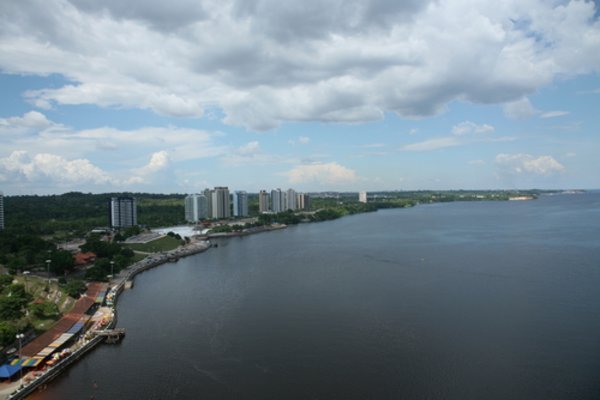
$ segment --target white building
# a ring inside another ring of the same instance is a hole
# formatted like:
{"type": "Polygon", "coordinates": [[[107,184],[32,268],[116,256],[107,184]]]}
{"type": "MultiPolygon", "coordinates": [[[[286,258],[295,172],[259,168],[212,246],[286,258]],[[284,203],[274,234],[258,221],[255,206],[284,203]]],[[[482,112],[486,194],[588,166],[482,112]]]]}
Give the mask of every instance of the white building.
{"type": "Polygon", "coordinates": [[[365,191],[360,191],[359,194],[358,198],[359,202],[366,203],[367,203],[367,192],[365,191]]]}
{"type": "Polygon", "coordinates": [[[261,190],[259,193],[259,211],[260,213],[264,213],[269,212],[270,209],[269,204],[269,195],[265,190],[261,190]]]}
{"type": "Polygon", "coordinates": [[[291,189],[291,188],[287,190],[286,197],[286,202],[284,210],[295,210],[297,209],[296,196],[295,190],[291,189]]]}
{"type": "Polygon", "coordinates": [[[114,197],[110,199],[109,208],[109,220],[111,228],[125,228],[135,226],[137,225],[137,208],[136,199],[132,197],[114,197]]]}
{"type": "Polygon", "coordinates": [[[228,187],[215,187],[212,193],[212,219],[219,219],[228,218],[231,216],[230,207],[230,197],[228,187]]]}
{"type": "Polygon", "coordinates": [[[186,221],[195,223],[199,221],[208,217],[208,201],[205,195],[201,194],[191,194],[185,197],[185,217],[186,221]]]}
{"type": "Polygon", "coordinates": [[[282,189],[276,188],[278,189],[273,189],[271,192],[271,210],[275,213],[277,213],[281,212],[285,210],[284,205],[285,207],[285,193],[280,190],[282,189]]]}
{"type": "Polygon", "coordinates": [[[233,194],[233,215],[236,217],[244,217],[248,216],[248,197],[246,191],[235,191],[233,194]]]}

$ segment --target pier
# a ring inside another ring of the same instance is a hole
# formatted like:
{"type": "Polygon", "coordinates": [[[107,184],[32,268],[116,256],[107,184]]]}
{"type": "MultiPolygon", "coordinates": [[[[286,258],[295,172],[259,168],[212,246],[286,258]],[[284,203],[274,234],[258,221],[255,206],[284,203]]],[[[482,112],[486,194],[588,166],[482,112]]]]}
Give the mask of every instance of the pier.
{"type": "Polygon", "coordinates": [[[98,330],[94,331],[94,334],[99,337],[105,337],[106,339],[106,343],[111,344],[113,344],[118,343],[125,334],[125,329],[123,328],[116,328],[114,329],[110,329],[98,330]]]}

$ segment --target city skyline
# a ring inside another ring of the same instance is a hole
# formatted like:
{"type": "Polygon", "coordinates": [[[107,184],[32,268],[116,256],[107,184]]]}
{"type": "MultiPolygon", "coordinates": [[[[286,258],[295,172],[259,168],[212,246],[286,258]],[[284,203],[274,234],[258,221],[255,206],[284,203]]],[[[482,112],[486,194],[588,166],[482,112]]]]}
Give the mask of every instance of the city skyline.
{"type": "Polygon", "coordinates": [[[251,5],[237,1],[164,3],[156,1],[94,4],[77,0],[54,0],[42,3],[4,2],[0,7],[0,138],[0,188],[5,195],[58,194],[70,191],[93,192],[201,193],[204,188],[222,185],[256,194],[262,189],[294,187],[298,192],[474,189],[600,189],[600,138],[598,134],[600,99],[600,27],[598,1],[509,1],[496,4],[457,1],[437,2],[308,2],[300,6],[266,0],[251,5]]]}

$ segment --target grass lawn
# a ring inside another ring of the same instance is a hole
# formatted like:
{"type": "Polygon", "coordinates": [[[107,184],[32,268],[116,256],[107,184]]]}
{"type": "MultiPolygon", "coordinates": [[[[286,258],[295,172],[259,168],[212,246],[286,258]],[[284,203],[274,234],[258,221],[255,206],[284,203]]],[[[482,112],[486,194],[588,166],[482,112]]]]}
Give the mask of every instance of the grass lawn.
{"type": "Polygon", "coordinates": [[[181,241],[173,237],[169,236],[166,236],[147,243],[135,243],[127,244],[125,245],[135,251],[150,252],[157,252],[173,250],[181,245],[181,241]]]}
{"type": "Polygon", "coordinates": [[[147,255],[143,254],[135,253],[132,260],[133,260],[132,263],[135,263],[140,261],[147,257],[147,255]]]}

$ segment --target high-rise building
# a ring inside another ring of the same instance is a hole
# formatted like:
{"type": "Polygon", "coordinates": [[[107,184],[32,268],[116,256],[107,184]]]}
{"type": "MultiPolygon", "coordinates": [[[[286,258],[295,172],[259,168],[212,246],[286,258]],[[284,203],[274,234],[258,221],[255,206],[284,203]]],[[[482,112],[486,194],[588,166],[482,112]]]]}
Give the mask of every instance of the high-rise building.
{"type": "Polygon", "coordinates": [[[4,221],[4,205],[3,192],[0,192],[0,231],[4,230],[5,226],[4,221]]]}
{"type": "Polygon", "coordinates": [[[259,212],[262,213],[268,212],[270,208],[269,207],[269,195],[265,190],[261,190],[259,193],[259,212]]]}
{"type": "Polygon", "coordinates": [[[311,206],[311,200],[309,195],[304,193],[298,193],[297,196],[297,209],[304,210],[310,210],[311,206]]]}
{"type": "Polygon", "coordinates": [[[212,218],[213,212],[213,208],[212,203],[213,205],[212,199],[212,195],[214,191],[208,188],[206,188],[203,193],[207,200],[207,217],[208,217],[212,218]]]}
{"type": "Polygon", "coordinates": [[[281,189],[277,188],[278,189],[273,189],[271,192],[271,209],[274,213],[278,213],[284,211],[284,193],[281,192],[281,189]]]}
{"type": "Polygon", "coordinates": [[[185,197],[185,215],[186,221],[191,222],[197,222],[208,217],[208,213],[207,207],[208,203],[206,196],[202,194],[191,194],[185,197]]]}
{"type": "Polygon", "coordinates": [[[137,225],[137,210],[136,199],[132,197],[114,197],[110,199],[109,208],[109,223],[112,228],[125,228],[137,225]]]}
{"type": "Polygon", "coordinates": [[[366,203],[367,203],[367,193],[366,191],[362,191],[360,192],[359,193],[359,202],[366,203]]]}
{"type": "Polygon", "coordinates": [[[217,219],[228,218],[231,216],[230,209],[230,199],[228,187],[215,187],[212,193],[212,218],[217,219]]]}
{"type": "Polygon", "coordinates": [[[295,210],[297,209],[296,198],[296,194],[295,190],[291,189],[288,189],[286,195],[286,199],[285,210],[295,210]]]}
{"type": "Polygon", "coordinates": [[[244,217],[248,216],[248,197],[246,191],[235,191],[233,194],[233,215],[237,217],[244,217]]]}

